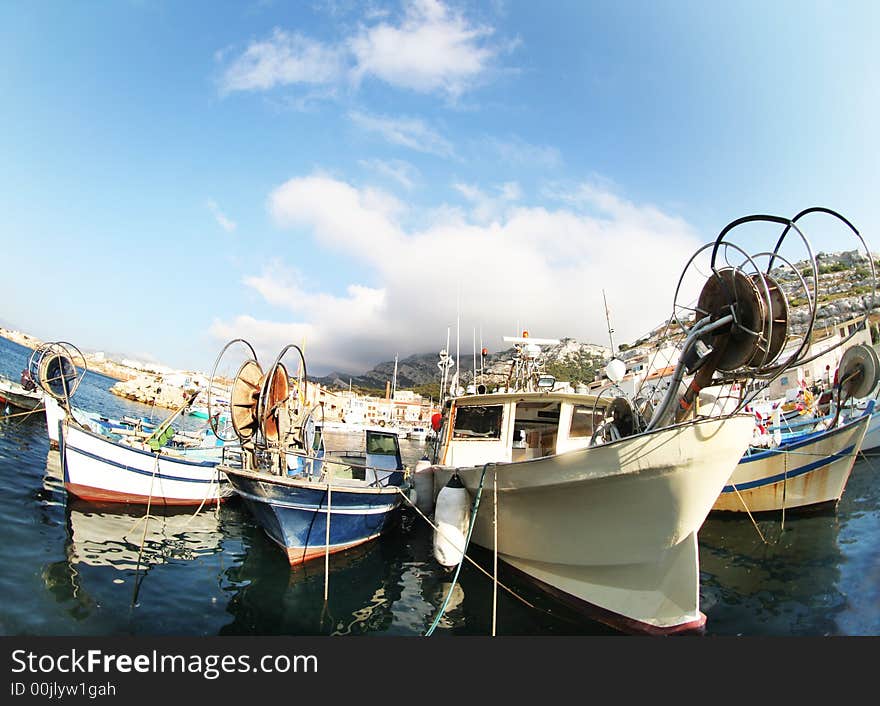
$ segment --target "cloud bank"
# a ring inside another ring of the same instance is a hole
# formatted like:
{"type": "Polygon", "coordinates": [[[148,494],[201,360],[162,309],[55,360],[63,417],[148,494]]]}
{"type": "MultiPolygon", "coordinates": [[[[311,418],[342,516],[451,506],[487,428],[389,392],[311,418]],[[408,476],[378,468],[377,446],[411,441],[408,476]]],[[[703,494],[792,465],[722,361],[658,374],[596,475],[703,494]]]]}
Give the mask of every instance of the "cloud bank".
{"type": "Polygon", "coordinates": [[[215,321],[210,332],[220,340],[240,336],[257,344],[270,359],[283,345],[307,339],[307,355],[312,372],[362,372],[383,359],[441,349],[450,326],[455,341],[455,324],[460,305],[462,364],[470,360],[474,328],[491,351],[505,348],[502,337],[525,327],[536,337],[573,337],[583,341],[606,344],[608,339],[602,290],[607,296],[616,343],[631,342],[670,315],[676,281],[689,256],[702,244],[689,224],[654,207],[632,203],[593,183],[553,192],[558,208],[524,206],[518,184],[493,186],[491,198],[475,186],[457,185],[473,204],[473,214],[438,206],[431,222],[416,230],[400,225],[408,210],[392,195],[318,174],[291,179],[272,190],[267,205],[277,226],[290,231],[292,249],[299,237],[313,242],[325,263],[333,258],[355,258],[377,286],[352,281],[343,296],[331,295],[305,280],[305,274],[319,269],[304,261],[296,264],[275,261],[243,279],[243,285],[286,313],[281,320],[259,320],[244,313],[230,319],[215,321]]]}

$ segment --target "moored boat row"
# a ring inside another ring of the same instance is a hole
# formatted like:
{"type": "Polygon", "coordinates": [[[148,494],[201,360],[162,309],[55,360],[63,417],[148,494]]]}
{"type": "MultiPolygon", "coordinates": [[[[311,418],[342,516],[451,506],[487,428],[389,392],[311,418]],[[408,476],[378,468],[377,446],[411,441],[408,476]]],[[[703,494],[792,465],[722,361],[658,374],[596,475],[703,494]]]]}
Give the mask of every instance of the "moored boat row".
{"type": "MultiPolygon", "coordinates": [[[[210,419],[218,443],[212,458],[192,461],[167,446],[175,434],[170,420],[192,407],[192,398],[157,427],[115,439],[90,427],[69,403],[80,366],[74,350],[52,343],[31,363],[46,403],[49,433],[56,429],[66,492],[85,501],[208,507],[238,497],[292,565],[325,558],[378,538],[392,527],[402,507],[432,508],[449,487],[464,501],[454,522],[435,517],[435,532],[455,531],[451,549],[440,563],[460,570],[471,541],[558,598],[623,631],[662,634],[701,631],[707,619],[700,609],[698,532],[710,511],[761,512],[838,502],[873,418],[873,404],[849,420],[837,412],[824,429],[811,429],[766,449],[753,448],[755,422],[746,393],[706,414],[697,410],[700,389],[729,387],[743,392],[750,384],[771,379],[804,358],[810,332],[794,334],[789,327],[788,298],[773,267],[774,250],[764,270],[750,257],[741,266],[732,266],[730,231],[740,223],[764,220],[785,227],[776,250],[800,215],[792,220],[757,215],[733,223],[692,258],[687,267],[707,273],[696,305],[675,312],[680,353],[665,393],[648,398],[623,395],[609,366],[610,385],[596,393],[563,388],[540,367],[540,344],[526,336],[513,339],[518,353],[506,384],[491,391],[475,384],[462,390],[456,381],[441,380],[442,411],[431,430],[430,458],[417,469],[406,468],[400,456],[400,430],[365,428],[363,450],[328,449],[319,411],[305,407],[308,380],[303,350],[290,343],[265,370],[251,345],[237,338],[220,351],[212,373],[210,391],[221,360],[233,344],[244,344],[245,359],[234,378],[228,407],[233,436],[225,436],[210,419]],[[430,477],[427,503],[416,476],[430,477]],[[693,265],[698,254],[711,259],[707,268],[693,265]]],[[[875,387],[880,370],[876,357],[855,346],[840,360],[837,409],[875,387]]],[[[410,432],[426,440],[428,428],[410,432]]]]}

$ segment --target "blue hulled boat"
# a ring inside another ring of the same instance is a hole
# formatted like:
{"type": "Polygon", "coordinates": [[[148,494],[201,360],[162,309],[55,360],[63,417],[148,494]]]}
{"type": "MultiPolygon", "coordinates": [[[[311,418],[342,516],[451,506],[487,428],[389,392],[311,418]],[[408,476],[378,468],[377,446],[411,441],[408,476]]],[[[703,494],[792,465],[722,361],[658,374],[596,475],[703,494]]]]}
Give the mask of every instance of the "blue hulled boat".
{"type": "Polygon", "coordinates": [[[271,539],[284,549],[292,566],[326,554],[348,549],[378,537],[392,522],[396,510],[400,507],[404,472],[396,433],[366,431],[366,454],[346,452],[324,453],[321,446],[311,454],[287,453],[288,470],[285,475],[268,473],[264,470],[252,470],[226,467],[222,469],[257,521],[271,539]]]}

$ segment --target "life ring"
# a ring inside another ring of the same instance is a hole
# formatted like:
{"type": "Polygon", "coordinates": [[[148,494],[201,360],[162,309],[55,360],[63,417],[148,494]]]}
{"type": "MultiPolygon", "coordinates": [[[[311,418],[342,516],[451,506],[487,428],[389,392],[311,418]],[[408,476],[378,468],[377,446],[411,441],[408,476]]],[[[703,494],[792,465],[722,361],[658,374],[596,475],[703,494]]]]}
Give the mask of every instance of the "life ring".
{"type": "Polygon", "coordinates": [[[385,427],[386,423],[384,419],[383,419],[379,421],[379,426],[381,427],[385,427]]]}

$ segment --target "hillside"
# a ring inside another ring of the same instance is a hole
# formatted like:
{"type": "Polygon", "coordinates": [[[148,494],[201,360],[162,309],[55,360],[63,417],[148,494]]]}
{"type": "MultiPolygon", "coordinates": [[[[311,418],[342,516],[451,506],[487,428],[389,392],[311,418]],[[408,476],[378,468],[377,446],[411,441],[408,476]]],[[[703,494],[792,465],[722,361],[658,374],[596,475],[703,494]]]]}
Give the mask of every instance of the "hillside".
{"type": "MultiPolygon", "coordinates": [[[[821,330],[854,317],[870,303],[870,263],[866,255],[857,251],[846,251],[832,254],[820,252],[816,257],[818,267],[820,291],[825,292],[820,298],[820,308],[817,313],[816,330],[821,330]]],[[[562,338],[559,344],[544,349],[545,370],[559,379],[575,383],[592,381],[596,372],[612,356],[609,347],[578,341],[572,338],[562,338]]],[[[398,361],[397,389],[413,389],[435,395],[439,387],[438,352],[411,355],[398,361]]],[[[350,379],[353,388],[384,394],[386,385],[393,379],[394,360],[382,362],[363,374],[350,376],[342,373],[334,373],[314,380],[326,386],[348,389],[350,379]]],[[[802,334],[809,320],[809,311],[798,276],[789,268],[778,268],[773,273],[793,304],[788,316],[793,332],[802,334]]],[[[632,342],[620,344],[617,354],[625,360],[655,350],[662,342],[664,334],[677,331],[677,325],[668,327],[664,320],[647,336],[632,342]]],[[[494,384],[506,379],[515,350],[511,348],[489,355],[484,359],[483,368],[494,384]]],[[[462,383],[466,384],[472,380],[472,355],[464,354],[460,362],[462,383]]],[[[809,283],[812,288],[811,270],[806,261],[793,265],[809,283]]],[[[875,267],[880,278],[880,260],[875,259],[875,267]]]]}

